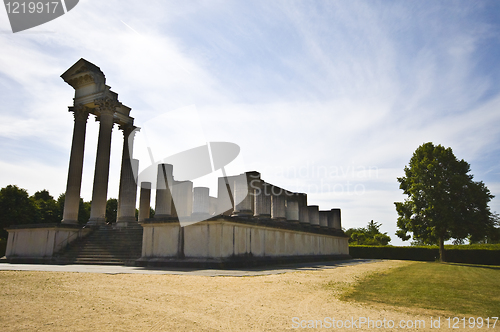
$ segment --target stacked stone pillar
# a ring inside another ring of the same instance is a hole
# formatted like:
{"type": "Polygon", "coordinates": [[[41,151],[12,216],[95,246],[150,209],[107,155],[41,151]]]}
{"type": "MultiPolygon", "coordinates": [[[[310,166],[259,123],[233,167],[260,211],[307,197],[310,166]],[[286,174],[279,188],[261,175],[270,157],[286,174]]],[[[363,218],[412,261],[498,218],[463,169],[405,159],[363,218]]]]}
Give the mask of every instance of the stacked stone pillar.
{"type": "Polygon", "coordinates": [[[209,188],[205,187],[195,187],[193,190],[193,211],[192,211],[194,215],[208,216],[210,211],[210,203],[209,188]]]}
{"type": "Polygon", "coordinates": [[[151,190],[151,182],[141,182],[140,197],[139,209],[139,213],[138,222],[142,222],[146,219],[150,218],[150,212],[151,190]]]}
{"type": "Polygon", "coordinates": [[[289,198],[286,202],[286,217],[287,221],[294,222],[299,222],[300,218],[299,208],[299,204],[297,201],[290,199],[289,198]]]}
{"type": "Polygon", "coordinates": [[[309,211],[308,206],[300,206],[299,209],[299,218],[300,224],[306,225],[308,226],[310,225],[309,218],[309,211]]]}
{"type": "Polygon", "coordinates": [[[271,200],[270,185],[259,179],[258,181],[254,181],[252,185],[254,188],[253,194],[254,196],[254,216],[260,219],[267,219],[271,217],[271,200]]]}
{"type": "Polygon", "coordinates": [[[309,222],[311,226],[316,227],[320,227],[319,220],[319,207],[316,205],[310,205],[312,206],[308,206],[309,222]]]}
{"type": "Polygon", "coordinates": [[[95,168],[90,218],[88,224],[91,225],[101,225],[105,223],[105,219],[109,174],[110,154],[112,130],[114,123],[113,121],[114,109],[117,105],[113,101],[104,99],[97,102],[100,114],[99,118],[100,122],[98,144],[95,168]]]}
{"type": "Polygon", "coordinates": [[[281,188],[272,185],[271,190],[271,219],[282,221],[286,220],[285,197],[284,190],[281,188]]]}
{"type": "Polygon", "coordinates": [[[157,183],[156,192],[155,219],[159,219],[172,216],[172,199],[171,188],[170,188],[173,183],[173,166],[169,164],[159,164],[158,166],[157,183]]]}
{"type": "Polygon", "coordinates": [[[319,224],[321,228],[328,228],[328,216],[330,212],[331,211],[319,211],[319,224]]]}
{"type": "Polygon", "coordinates": [[[235,216],[245,217],[253,215],[252,207],[252,199],[253,195],[250,192],[249,180],[246,173],[234,177],[233,195],[234,205],[234,209],[232,215],[235,216]]]}
{"type": "Polygon", "coordinates": [[[63,218],[62,223],[67,224],[78,224],[78,217],[80,197],[81,186],[83,166],[84,151],[86,131],[86,125],[89,113],[85,106],[70,108],[74,115],[74,127],[68,174],[66,193],[65,198],[63,218]]]}
{"type": "Polygon", "coordinates": [[[193,183],[190,181],[173,181],[173,185],[171,190],[172,194],[172,199],[174,203],[174,211],[173,215],[182,218],[188,217],[191,215],[193,207],[193,183]]]}
{"type": "Polygon", "coordinates": [[[135,127],[130,125],[122,126],[124,138],[122,154],[122,160],[120,182],[117,215],[117,226],[122,227],[126,227],[130,223],[136,223],[135,213],[137,194],[137,184],[136,179],[138,172],[138,165],[139,161],[136,159],[132,159],[133,151],[133,142],[135,131],[135,127]]]}
{"type": "Polygon", "coordinates": [[[341,224],[341,209],[337,208],[331,210],[333,214],[333,228],[339,230],[341,230],[342,229],[341,224]]]}

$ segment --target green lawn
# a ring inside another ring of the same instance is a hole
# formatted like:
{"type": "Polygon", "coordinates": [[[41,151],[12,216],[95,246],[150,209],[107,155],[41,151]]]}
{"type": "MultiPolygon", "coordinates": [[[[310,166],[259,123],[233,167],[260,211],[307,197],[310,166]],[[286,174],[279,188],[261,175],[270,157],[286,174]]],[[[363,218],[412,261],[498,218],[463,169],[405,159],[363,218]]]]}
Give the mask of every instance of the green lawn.
{"type": "Polygon", "coordinates": [[[441,310],[464,315],[468,314],[483,317],[500,317],[500,266],[489,266],[458,264],[445,264],[430,262],[416,262],[404,267],[373,275],[363,281],[354,288],[343,295],[343,300],[352,300],[369,303],[373,302],[387,304],[400,307],[414,307],[428,309],[441,310]]]}

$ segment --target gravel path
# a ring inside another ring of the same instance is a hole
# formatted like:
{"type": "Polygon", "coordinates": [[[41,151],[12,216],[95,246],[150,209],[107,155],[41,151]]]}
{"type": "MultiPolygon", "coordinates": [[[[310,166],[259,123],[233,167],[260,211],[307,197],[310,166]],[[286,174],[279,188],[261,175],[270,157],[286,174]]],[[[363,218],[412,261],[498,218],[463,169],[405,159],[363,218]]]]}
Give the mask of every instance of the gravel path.
{"type": "MultiPolygon", "coordinates": [[[[348,287],[370,274],[413,263],[401,261],[377,261],[364,264],[341,263],[334,266],[298,266],[272,270],[280,272],[248,277],[225,276],[221,277],[198,275],[121,273],[119,274],[27,271],[0,271],[0,325],[3,331],[37,330],[44,331],[260,331],[303,330],[295,328],[301,323],[304,328],[311,324],[310,320],[323,320],[327,317],[343,321],[357,320],[357,329],[366,330],[366,325],[359,326],[361,317],[377,320],[393,320],[396,325],[401,321],[425,320],[426,328],[407,330],[434,331],[438,329],[430,329],[430,313],[423,311],[407,311],[340,301],[337,296],[348,287]]],[[[444,323],[441,317],[442,332],[444,323]]]]}

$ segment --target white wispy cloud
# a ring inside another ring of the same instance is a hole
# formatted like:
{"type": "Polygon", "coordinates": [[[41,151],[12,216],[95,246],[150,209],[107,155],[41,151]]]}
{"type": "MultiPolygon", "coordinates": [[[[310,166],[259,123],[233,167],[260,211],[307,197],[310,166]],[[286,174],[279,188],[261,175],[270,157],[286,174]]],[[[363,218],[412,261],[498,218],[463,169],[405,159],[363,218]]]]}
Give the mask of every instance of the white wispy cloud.
{"type": "MultiPolygon", "coordinates": [[[[64,192],[73,121],[66,107],[72,104],[73,89],[57,77],[82,56],[102,68],[109,84],[123,103],[131,107],[138,126],[166,112],[189,107],[196,107],[205,139],[213,141],[231,141],[241,146],[245,164],[249,169],[260,171],[267,181],[295,190],[310,189],[325,183],[344,188],[349,184],[364,189],[361,194],[325,190],[309,193],[310,203],[326,208],[342,207],[345,227],[362,227],[370,220],[380,221],[394,239],[396,215],[393,202],[403,199],[396,180],[418,145],[430,141],[452,147],[458,157],[470,162],[493,165],[476,174],[498,197],[500,121],[498,88],[500,69],[486,69],[482,61],[499,48],[498,24],[481,18],[486,5],[473,6],[463,2],[445,5],[433,2],[388,4],[365,1],[344,2],[320,1],[254,1],[250,4],[244,1],[148,1],[147,6],[138,1],[103,1],[83,0],[68,14],[35,29],[48,32],[10,34],[5,12],[0,13],[0,77],[1,95],[0,118],[1,186],[14,183],[33,191],[48,188],[54,196],[64,192]],[[295,178],[283,170],[322,168],[339,170],[338,176],[299,175],[295,178]],[[362,178],[347,169],[377,168],[377,175],[362,178]]],[[[82,196],[90,200],[98,125],[89,117],[82,196]]],[[[115,128],[113,139],[109,197],[117,197],[122,134],[115,128]]],[[[183,141],[183,127],[166,120],[161,134],[166,145],[183,141]]],[[[492,210],[500,211],[496,198],[492,203],[492,210]]]]}

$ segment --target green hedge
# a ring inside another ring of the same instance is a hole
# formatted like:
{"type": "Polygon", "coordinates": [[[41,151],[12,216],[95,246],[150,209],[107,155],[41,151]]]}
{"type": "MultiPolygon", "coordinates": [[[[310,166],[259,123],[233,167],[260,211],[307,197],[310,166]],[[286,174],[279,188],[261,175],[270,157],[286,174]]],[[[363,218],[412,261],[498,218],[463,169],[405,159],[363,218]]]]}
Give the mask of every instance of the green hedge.
{"type": "MultiPolygon", "coordinates": [[[[409,246],[405,247],[385,246],[351,246],[349,248],[349,254],[354,258],[392,259],[401,260],[434,261],[439,258],[439,250],[437,246],[421,247],[415,247],[409,246]]],[[[500,249],[496,245],[491,246],[445,246],[446,261],[450,262],[459,263],[494,265],[500,265],[500,249]]]]}

